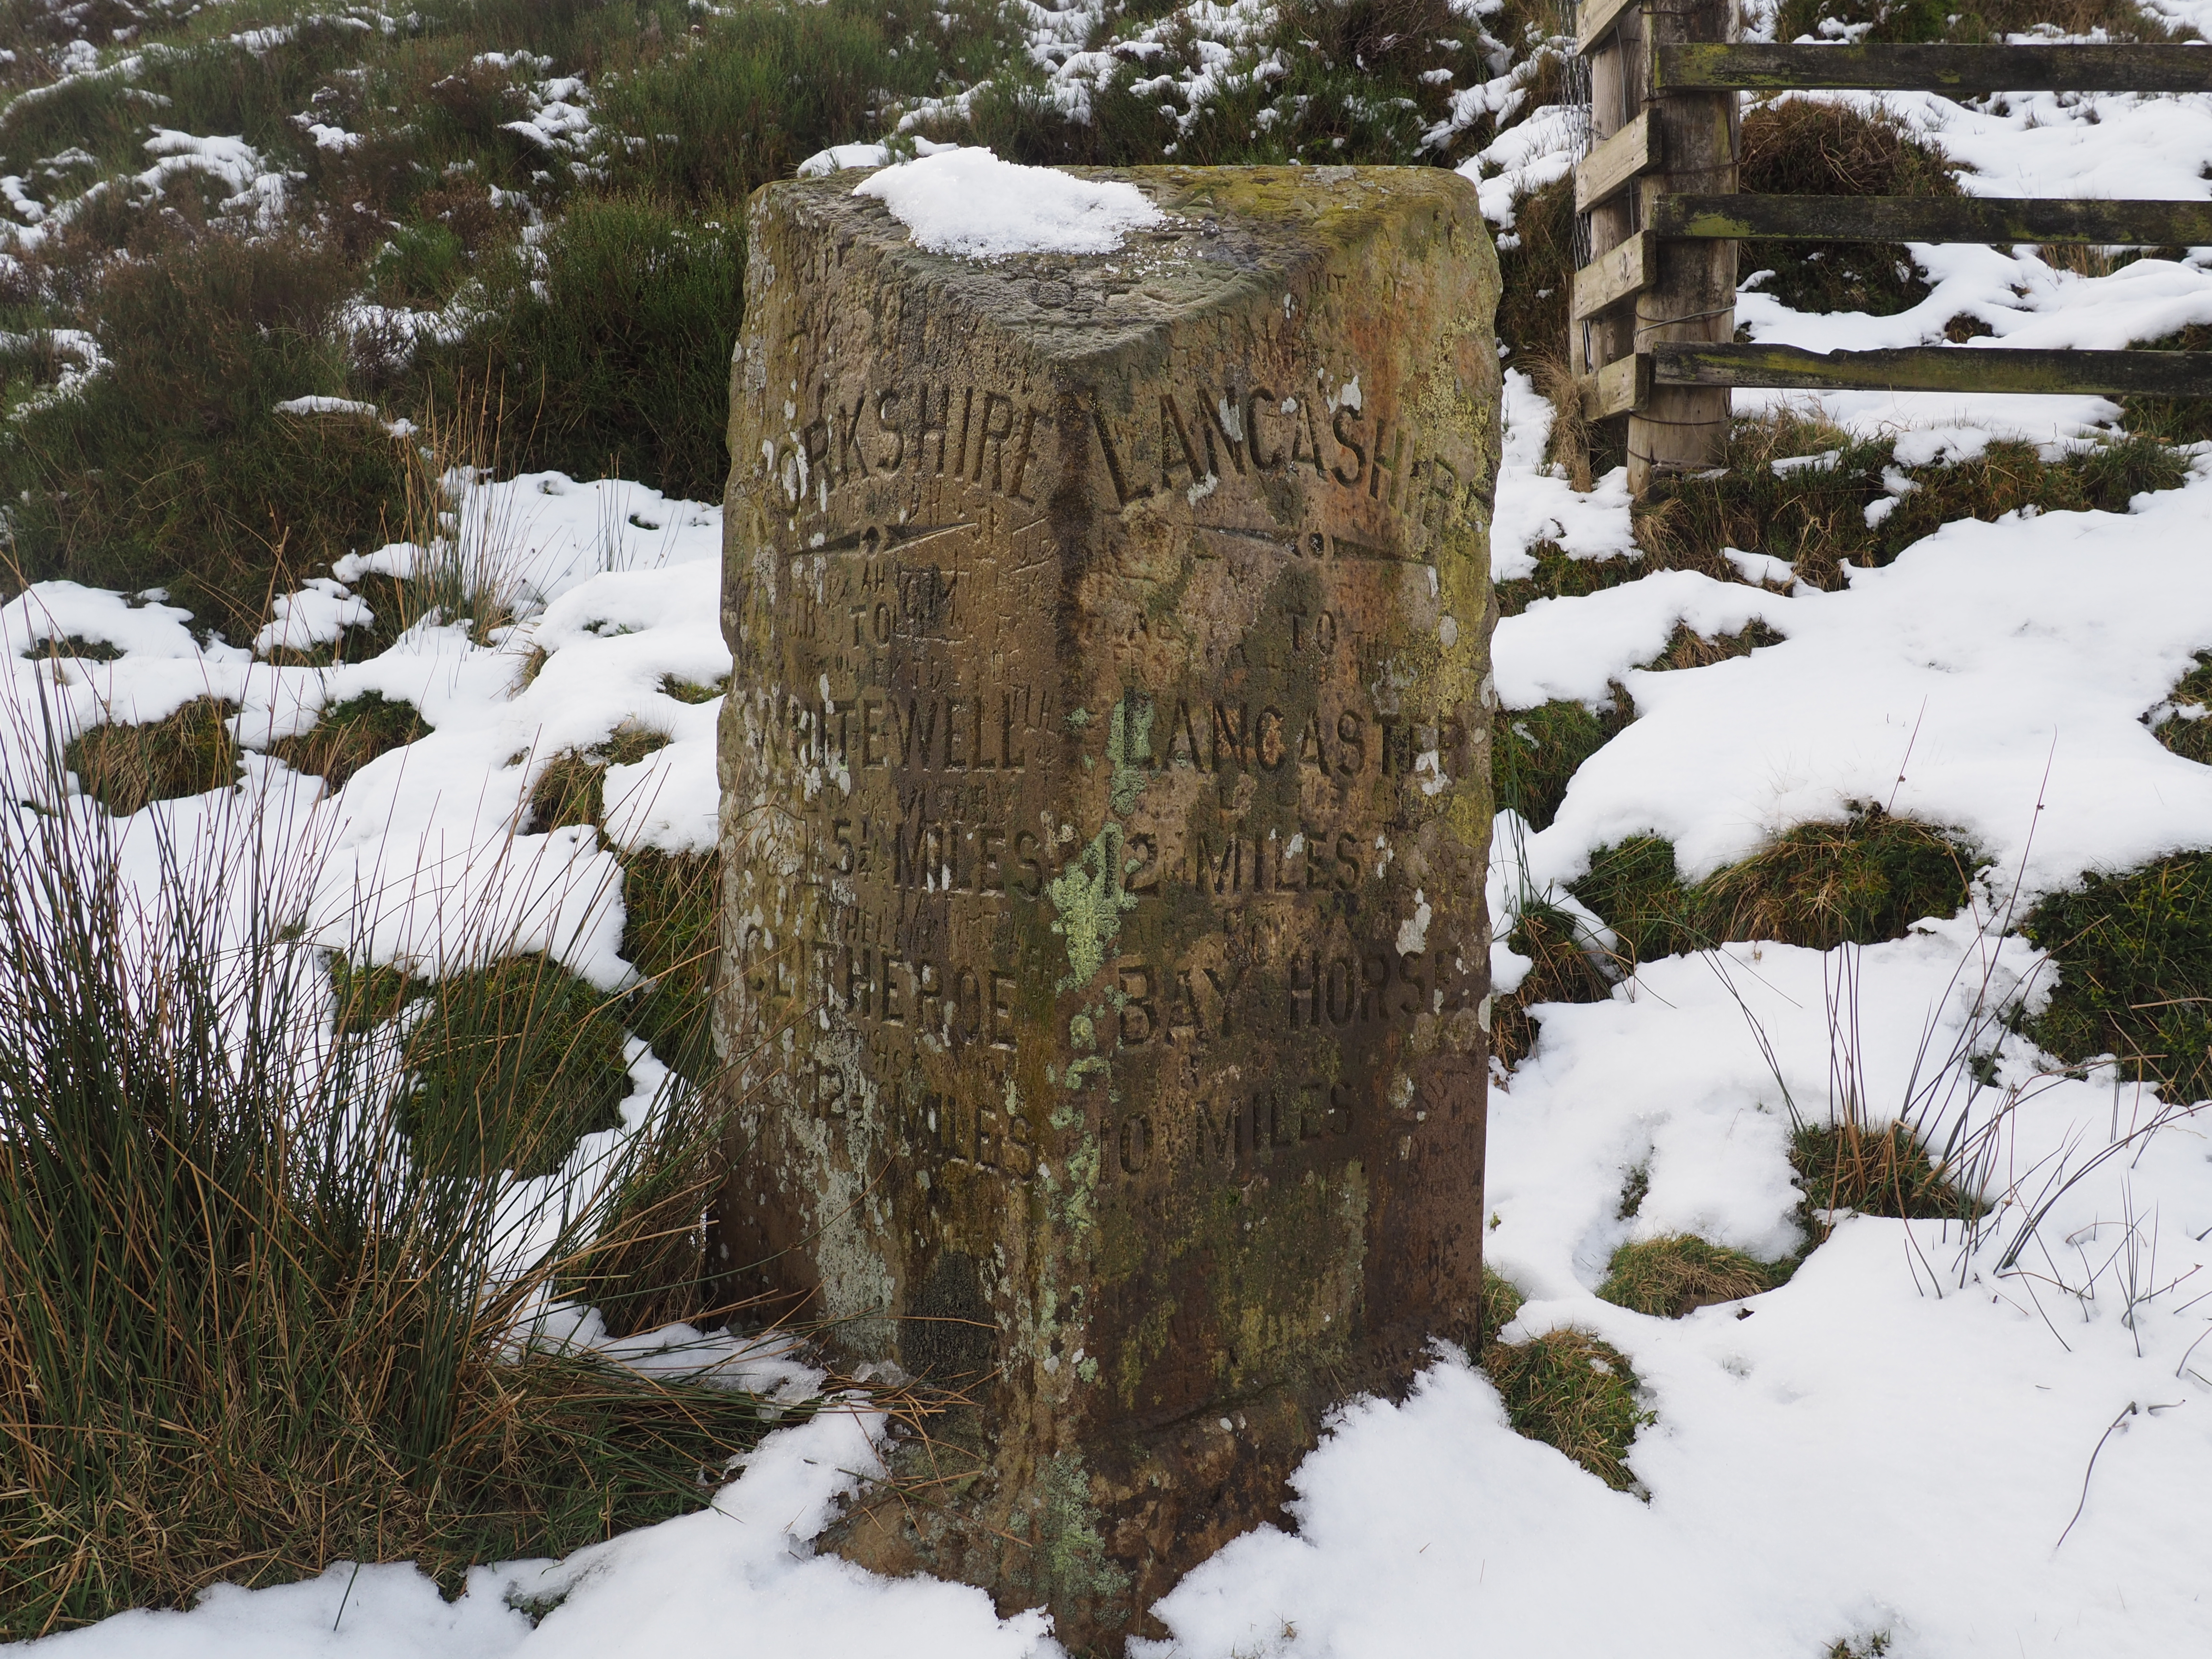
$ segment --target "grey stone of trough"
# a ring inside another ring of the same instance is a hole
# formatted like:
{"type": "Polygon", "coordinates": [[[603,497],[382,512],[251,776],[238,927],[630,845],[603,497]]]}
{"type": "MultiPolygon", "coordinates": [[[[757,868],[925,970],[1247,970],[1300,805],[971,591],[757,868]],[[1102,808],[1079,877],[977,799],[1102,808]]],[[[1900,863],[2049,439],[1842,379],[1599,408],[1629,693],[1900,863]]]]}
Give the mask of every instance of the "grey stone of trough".
{"type": "Polygon", "coordinates": [[[716,1237],[729,1291],[817,1334],[833,1364],[910,1382],[891,1474],[837,1524],[830,1546],[883,1571],[924,1571],[988,1587],[1003,1610],[1044,1604],[1074,1652],[1116,1652],[1180,1575],[1239,1532],[1283,1517],[1285,1482],[1334,1401],[1402,1388],[1436,1340],[1478,1334],[1488,1009],[1490,515],[1500,437],[1496,263],[1472,186],[1443,169],[1150,169],[1086,174],[1133,181],[1168,216],[1111,254],[971,260],[925,252],[853,176],[766,186],[751,202],[746,317],[732,368],[723,623],[737,663],[720,733],[725,889],[716,1030],[733,1120],[716,1237]]]}

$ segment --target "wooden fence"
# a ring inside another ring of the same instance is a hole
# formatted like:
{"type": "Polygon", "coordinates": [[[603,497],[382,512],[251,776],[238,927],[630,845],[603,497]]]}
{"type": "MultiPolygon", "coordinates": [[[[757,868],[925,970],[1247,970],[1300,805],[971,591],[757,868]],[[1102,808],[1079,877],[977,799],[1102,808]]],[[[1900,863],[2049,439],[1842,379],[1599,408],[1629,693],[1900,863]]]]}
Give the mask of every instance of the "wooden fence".
{"type": "Polygon", "coordinates": [[[1792,89],[1929,90],[1965,95],[2008,90],[2212,91],[2212,47],[2202,46],[1797,46],[1735,43],[1735,0],[1579,0],[1577,48],[1588,63],[1592,147],[1575,170],[1576,210],[1588,216],[1590,258],[1572,279],[1570,355],[1590,417],[1626,416],[1630,488],[1638,495],[1664,472],[1711,467],[1721,458],[1733,387],[2125,393],[2212,397],[2212,353],[1931,347],[1828,354],[1734,341],[1737,244],[1764,240],[2177,246],[2212,246],[2212,202],[1757,195],[1736,191],[1740,94],[1792,89]]]}

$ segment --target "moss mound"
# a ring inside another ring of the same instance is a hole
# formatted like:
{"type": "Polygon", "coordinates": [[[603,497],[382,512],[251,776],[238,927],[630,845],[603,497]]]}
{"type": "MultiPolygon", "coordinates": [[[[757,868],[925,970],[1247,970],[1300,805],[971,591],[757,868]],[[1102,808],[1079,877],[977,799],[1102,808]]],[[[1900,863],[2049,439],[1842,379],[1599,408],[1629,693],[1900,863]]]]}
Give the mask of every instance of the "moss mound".
{"type": "Polygon", "coordinates": [[[1595,710],[1577,701],[1555,700],[1530,709],[1499,709],[1492,716],[1493,788],[1498,806],[1519,811],[1532,830],[1540,830],[1552,823],[1573,774],[1598,750],[1625,729],[1633,718],[1633,705],[1624,689],[1615,688],[1610,704],[1595,710]]]}

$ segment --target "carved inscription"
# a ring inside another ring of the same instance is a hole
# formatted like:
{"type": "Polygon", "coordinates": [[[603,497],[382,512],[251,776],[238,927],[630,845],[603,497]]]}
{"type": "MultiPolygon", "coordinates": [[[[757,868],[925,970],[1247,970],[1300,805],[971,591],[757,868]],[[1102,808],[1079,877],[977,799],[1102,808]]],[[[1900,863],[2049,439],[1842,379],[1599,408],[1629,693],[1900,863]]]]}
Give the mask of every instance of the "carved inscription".
{"type": "MultiPolygon", "coordinates": [[[[1364,498],[1404,517],[1419,532],[1445,528],[1486,513],[1488,481],[1466,477],[1407,422],[1364,409],[1356,374],[1332,396],[1278,392],[1246,377],[1218,387],[1198,384],[1157,393],[1157,416],[1112,416],[1094,403],[1089,411],[1094,459],[1120,507],[1182,491],[1195,503],[1228,478],[1273,477],[1364,498]]],[[[817,390],[815,417],[764,443],[763,459],[788,508],[827,513],[838,493],[890,477],[964,483],[1013,503],[1034,507],[1047,412],[1012,390],[916,383],[844,395],[826,386],[817,390]]],[[[1410,554],[1316,532],[1291,542],[1316,556],[1403,560],[1410,554]]]]}

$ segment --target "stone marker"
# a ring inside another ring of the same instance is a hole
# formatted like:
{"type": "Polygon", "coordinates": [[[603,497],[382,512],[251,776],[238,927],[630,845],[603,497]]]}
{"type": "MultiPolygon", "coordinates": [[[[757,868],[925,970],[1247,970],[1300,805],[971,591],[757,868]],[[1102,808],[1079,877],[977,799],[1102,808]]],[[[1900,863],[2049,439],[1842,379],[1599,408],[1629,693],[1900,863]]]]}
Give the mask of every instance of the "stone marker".
{"type": "Polygon", "coordinates": [[[1115,1653],[1181,1572],[1278,1508],[1329,1403],[1404,1383],[1433,1337],[1473,1340],[1480,1296],[1488,970],[1490,510],[1499,440],[1495,260],[1472,185],[1445,170],[1322,168],[1121,172],[1170,216],[1107,256],[1026,255],[987,264],[925,252],[854,177],[769,185],[751,204],[746,317],[733,368],[723,624],[738,663],[720,732],[726,911],[717,1029],[737,1116],[718,1237],[736,1289],[824,1333],[842,1363],[890,1362],[949,1402],[893,1459],[897,1480],[839,1524],[834,1547],[884,1571],[923,1570],[989,1587],[1002,1609],[1048,1604],[1071,1649],[1115,1653]]]}

